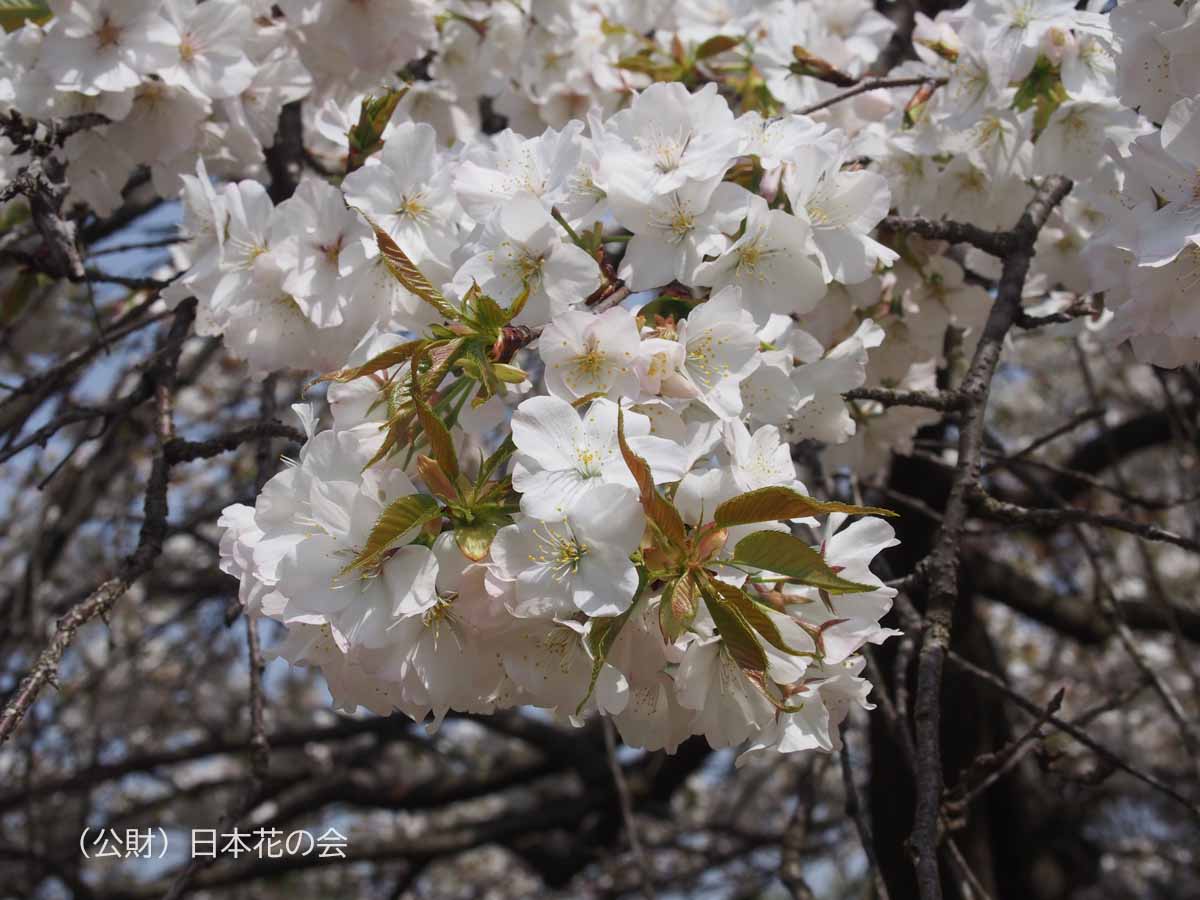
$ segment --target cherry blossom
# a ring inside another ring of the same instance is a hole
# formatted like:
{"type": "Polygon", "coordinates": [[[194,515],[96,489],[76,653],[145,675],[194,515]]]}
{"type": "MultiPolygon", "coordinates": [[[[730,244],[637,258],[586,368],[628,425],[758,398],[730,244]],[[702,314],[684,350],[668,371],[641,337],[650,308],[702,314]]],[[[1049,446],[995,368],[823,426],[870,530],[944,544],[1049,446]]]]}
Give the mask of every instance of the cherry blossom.
{"type": "MultiPolygon", "coordinates": [[[[794,505],[762,522],[720,517],[718,507],[751,492],[762,503],[808,493],[797,477],[797,451],[861,485],[915,445],[932,410],[890,407],[864,388],[932,392],[952,373],[947,330],[968,359],[988,317],[1003,263],[978,248],[925,239],[888,215],[946,218],[1006,232],[1021,218],[1041,178],[1064,175],[1077,183],[1039,231],[1022,314],[1105,298],[1088,335],[1129,345],[1139,358],[1172,367],[1200,360],[1200,42],[1200,5],[1147,0],[1078,9],[1072,0],[979,0],[917,20],[895,84],[860,89],[897,27],[865,0],[649,4],[360,3],[347,0],[49,0],[50,18],[0,37],[0,109],[45,130],[71,121],[38,164],[65,171],[64,217],[107,216],[134,189],[181,198],[181,236],[160,301],[173,308],[195,296],[197,332],[221,339],[254,379],[290,369],[329,386],[301,416],[307,438],[298,460],[221,518],[221,569],[238,580],[243,609],[287,628],[279,656],[323,669],[336,705],[433,720],[532,704],[576,725],[593,713],[611,716],[629,745],[672,751],[692,734],[751,753],[838,749],[840,724],[853,706],[870,709],[862,648],[897,634],[882,623],[895,594],[871,568],[896,532],[870,510],[797,517],[794,505]],[[299,142],[297,170],[278,178],[280,152],[299,142]],[[753,557],[767,541],[783,555],[753,557]]],[[[7,179],[35,163],[28,150],[6,141],[0,171],[7,179]]]]}

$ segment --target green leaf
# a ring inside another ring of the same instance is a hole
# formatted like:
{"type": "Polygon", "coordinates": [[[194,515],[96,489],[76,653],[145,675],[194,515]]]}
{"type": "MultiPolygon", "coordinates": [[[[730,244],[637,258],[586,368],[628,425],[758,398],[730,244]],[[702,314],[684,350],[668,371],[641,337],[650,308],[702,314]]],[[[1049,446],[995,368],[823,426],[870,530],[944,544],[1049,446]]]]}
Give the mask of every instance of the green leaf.
{"type": "Polygon", "coordinates": [[[440,506],[433,497],[425,494],[411,494],[397,499],[388,505],[372,529],[365,545],[353,561],[342,570],[342,575],[372,566],[380,561],[384,553],[414,530],[441,515],[440,506]]]}
{"type": "Polygon", "coordinates": [[[518,317],[525,307],[532,290],[532,282],[528,279],[524,281],[522,291],[507,308],[505,314],[507,318],[505,324],[508,324],[518,317]]]}
{"type": "Polygon", "coordinates": [[[665,318],[672,317],[678,320],[686,319],[696,304],[688,301],[684,298],[664,294],[657,297],[639,309],[637,314],[646,318],[649,323],[655,315],[665,318]]]}
{"type": "Polygon", "coordinates": [[[669,582],[663,592],[660,605],[659,616],[660,629],[664,639],[669,644],[673,643],[688,629],[695,618],[698,608],[698,593],[694,576],[689,573],[669,582]]]}
{"type": "Polygon", "coordinates": [[[368,219],[374,231],[378,246],[390,273],[409,291],[433,307],[446,319],[452,321],[457,320],[458,312],[446,299],[442,293],[432,285],[419,269],[388,233],[368,219]]]}
{"type": "Polygon", "coordinates": [[[380,97],[368,96],[363,99],[358,122],[348,131],[348,141],[347,174],[361,167],[369,156],[381,149],[383,145],[382,136],[390,120],[397,105],[409,89],[405,87],[401,89],[390,89],[380,97]]]}
{"type": "Polygon", "coordinates": [[[783,486],[772,486],[751,491],[732,498],[719,505],[714,512],[714,521],[722,527],[760,522],[783,520],[836,512],[859,515],[897,516],[895,512],[886,509],[871,507],[861,507],[832,501],[820,501],[783,486]]]}
{"type": "Polygon", "coordinates": [[[640,569],[638,587],[630,606],[624,613],[614,617],[606,617],[592,618],[585,639],[593,661],[587,692],[574,711],[578,716],[594,692],[596,683],[614,643],[621,630],[632,616],[637,608],[647,581],[646,571],[640,569]]]}
{"type": "Polygon", "coordinates": [[[493,362],[483,348],[476,345],[471,348],[470,358],[473,362],[472,373],[479,382],[479,388],[475,397],[472,401],[472,408],[479,408],[493,396],[502,396],[506,394],[507,390],[505,383],[501,381],[493,366],[493,362]]]}
{"type": "Polygon", "coordinates": [[[474,525],[460,525],[455,527],[454,532],[455,540],[461,552],[472,561],[479,562],[488,556],[492,542],[498,530],[496,524],[486,523],[474,525]]]}
{"type": "Polygon", "coordinates": [[[724,601],[715,586],[718,582],[710,579],[699,583],[707,607],[724,645],[733,659],[743,671],[760,679],[764,678],[768,663],[766,654],[753,629],[736,607],[724,601]]]}
{"type": "MultiPolygon", "coordinates": [[[[757,637],[755,627],[750,623],[766,620],[773,630],[773,623],[750,605],[744,605],[737,595],[749,600],[740,590],[731,588],[714,578],[701,584],[702,594],[725,647],[748,680],[757,687],[764,698],[781,712],[798,712],[803,706],[791,706],[776,696],[767,673],[768,663],[766,652],[757,637]],[[730,599],[726,600],[724,595],[731,590],[730,599]]],[[[779,647],[794,655],[803,655],[785,646],[779,647]]],[[[773,636],[783,643],[776,629],[773,636]]]]}
{"type": "Polygon", "coordinates": [[[481,465],[476,483],[477,489],[481,487],[498,467],[504,463],[515,451],[516,447],[510,433],[499,446],[481,465]]]}
{"type": "Polygon", "coordinates": [[[771,531],[760,531],[743,538],[735,547],[733,562],[761,569],[784,576],[799,583],[820,588],[832,594],[860,593],[874,591],[875,587],[849,581],[838,576],[819,553],[797,538],[787,533],[771,531]]]}
{"type": "Polygon", "coordinates": [[[629,71],[652,76],[662,68],[662,64],[655,62],[648,53],[624,57],[617,61],[616,67],[629,71]]]}
{"type": "Polygon", "coordinates": [[[518,384],[523,383],[528,380],[528,374],[518,367],[509,364],[499,363],[493,363],[492,369],[496,376],[502,383],[509,384],[518,384]]]}
{"type": "Polygon", "coordinates": [[[45,0],[0,0],[0,26],[8,33],[21,27],[27,20],[37,24],[43,24],[51,18],[51,12],[45,0]]]}
{"type": "Polygon", "coordinates": [[[617,61],[616,67],[649,76],[656,81],[682,81],[687,69],[677,61],[669,61],[657,62],[651,54],[653,52],[648,50],[634,55],[625,57],[617,61]]]}
{"type": "Polygon", "coordinates": [[[721,598],[726,603],[738,612],[741,618],[769,643],[777,649],[788,654],[800,656],[814,656],[810,651],[799,650],[788,645],[781,635],[775,621],[771,619],[763,605],[759,603],[743,590],[713,578],[710,586],[721,598]]]}
{"type": "Polygon", "coordinates": [[[484,330],[491,332],[498,332],[500,328],[507,324],[510,318],[507,311],[503,308],[490,296],[480,293],[475,299],[475,305],[477,312],[477,321],[484,330]]]}
{"type": "Polygon", "coordinates": [[[674,549],[682,550],[686,544],[685,528],[681,517],[674,505],[661,496],[655,486],[650,466],[629,447],[623,428],[623,411],[618,405],[618,440],[621,453],[639,488],[641,503],[649,519],[674,549]]]}
{"type": "Polygon", "coordinates": [[[1039,56],[1034,66],[1019,86],[1013,98],[1013,107],[1021,112],[1030,108],[1040,95],[1049,94],[1060,77],[1056,68],[1045,56],[1039,56]]]}
{"type": "Polygon", "coordinates": [[[725,52],[741,44],[741,39],[736,37],[723,35],[716,35],[706,40],[698,46],[695,52],[695,59],[700,60],[725,52]]]}

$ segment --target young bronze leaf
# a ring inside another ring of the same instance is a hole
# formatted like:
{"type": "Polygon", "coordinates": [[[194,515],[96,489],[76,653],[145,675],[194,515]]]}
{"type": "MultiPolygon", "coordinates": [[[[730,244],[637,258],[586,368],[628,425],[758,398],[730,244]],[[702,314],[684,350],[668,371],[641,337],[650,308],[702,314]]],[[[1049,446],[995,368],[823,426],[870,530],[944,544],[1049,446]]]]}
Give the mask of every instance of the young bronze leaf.
{"type": "Polygon", "coordinates": [[[851,87],[858,83],[858,79],[845,73],[835,67],[827,61],[810,53],[807,49],[799,45],[793,45],[793,52],[794,62],[789,66],[789,70],[795,75],[813,77],[840,87],[851,87]]]}
{"type": "Polygon", "coordinates": [[[459,496],[459,491],[451,482],[442,468],[434,458],[418,453],[416,460],[416,464],[419,475],[429,490],[449,501],[457,500],[459,496]]]}
{"type": "Polygon", "coordinates": [[[638,486],[642,505],[648,518],[657,528],[674,548],[683,550],[686,540],[684,524],[680,515],[673,505],[659,494],[654,483],[650,467],[642,458],[632,451],[624,435],[623,422],[623,410],[618,406],[618,441],[622,455],[638,486]]]}
{"type": "Polygon", "coordinates": [[[388,505],[372,529],[364,546],[356,557],[342,570],[344,574],[373,565],[380,560],[385,552],[410,533],[441,514],[440,506],[432,496],[421,494],[411,494],[397,499],[388,505]]]}
{"type": "Polygon", "coordinates": [[[363,468],[365,471],[388,457],[396,447],[405,444],[408,431],[407,424],[404,420],[404,412],[399,412],[387,423],[384,441],[374,455],[363,468]]]}
{"type": "Polygon", "coordinates": [[[458,461],[451,434],[441,419],[418,393],[415,389],[413,395],[413,403],[424,434],[429,443],[432,456],[452,484],[457,479],[459,472],[458,461]]]}
{"type": "Polygon", "coordinates": [[[760,522],[783,520],[836,512],[859,515],[896,516],[894,512],[883,508],[863,507],[831,501],[820,501],[783,486],[771,486],[744,493],[730,499],[719,505],[714,512],[714,522],[723,527],[760,522]]]}
{"type": "Polygon", "coordinates": [[[371,222],[380,251],[384,258],[390,273],[409,291],[436,309],[446,319],[454,322],[458,317],[458,313],[439,290],[435,288],[389,234],[377,225],[371,222]]]}
{"type": "Polygon", "coordinates": [[[734,562],[781,575],[805,585],[815,586],[835,594],[857,593],[874,591],[874,587],[849,581],[839,577],[818,552],[814,550],[801,540],[787,533],[771,531],[762,531],[751,534],[739,541],[734,550],[734,562]]]}
{"type": "Polygon", "coordinates": [[[695,50],[695,59],[700,60],[717,55],[738,46],[741,42],[741,38],[724,35],[715,35],[702,42],[695,50]]]}
{"type": "Polygon", "coordinates": [[[427,396],[437,390],[446,375],[459,357],[467,343],[465,338],[459,337],[443,342],[437,342],[429,346],[429,357],[430,367],[422,379],[420,394],[427,396]]]}
{"type": "Polygon", "coordinates": [[[323,375],[311,383],[315,384],[323,382],[346,383],[401,364],[409,360],[429,342],[424,339],[416,339],[386,350],[359,366],[347,368],[323,375]]]}
{"type": "Polygon", "coordinates": [[[664,639],[668,644],[673,643],[688,629],[695,618],[698,606],[698,598],[695,580],[689,573],[669,582],[663,592],[659,613],[659,624],[664,639]]]}

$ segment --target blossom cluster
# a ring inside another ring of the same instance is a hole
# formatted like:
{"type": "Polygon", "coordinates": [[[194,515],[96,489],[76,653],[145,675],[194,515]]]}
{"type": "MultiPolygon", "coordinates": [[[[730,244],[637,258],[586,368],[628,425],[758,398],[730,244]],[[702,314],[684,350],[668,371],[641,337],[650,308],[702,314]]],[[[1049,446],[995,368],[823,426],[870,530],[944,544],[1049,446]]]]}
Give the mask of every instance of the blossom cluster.
{"type": "Polygon", "coordinates": [[[1114,35],[1120,46],[1117,86],[1121,102],[1137,109],[1155,125],[1126,146],[1109,146],[1113,164],[1118,168],[1121,194],[1109,207],[1104,229],[1087,252],[1092,291],[1104,291],[1115,311],[1111,338],[1129,339],[1139,358],[1168,368],[1200,360],[1200,44],[1200,5],[1142,1],[1115,9],[1111,17],[1114,35]]]}
{"type": "MultiPolygon", "coordinates": [[[[813,500],[798,479],[791,448],[803,441],[865,480],[879,474],[936,412],[844,397],[858,387],[933,389],[951,328],[967,354],[987,317],[1000,260],[885,227],[889,212],[1009,229],[1044,176],[1068,175],[1076,186],[1041,231],[1025,294],[1050,313],[1102,291],[1110,308],[1085,325],[1163,365],[1200,359],[1200,244],[1199,3],[1133,0],[1108,13],[1067,0],[979,0],[916,22],[908,55],[877,89],[854,89],[889,53],[895,25],[864,0],[687,3],[284,0],[49,0],[51,15],[0,38],[0,108],[34,119],[100,118],[64,140],[69,199],[105,216],[138,166],[162,196],[182,189],[184,233],[167,302],[197,297],[199,332],[216,336],[258,376],[286,368],[326,374],[329,428],[317,408],[299,407],[309,437],[298,459],[266,485],[255,504],[225,510],[222,558],[249,612],[287,625],[284,658],[322,668],[338,705],[430,718],[530,704],[575,722],[590,709],[612,716],[629,745],[671,749],[694,733],[719,746],[832,749],[851,702],[868,707],[861,648],[893,633],[879,624],[893,596],[869,565],[895,538],[881,511],[813,500]],[[291,196],[275,199],[264,185],[283,109],[292,108],[306,171],[291,196]],[[509,126],[485,135],[483,109],[509,126]]],[[[7,175],[29,162],[16,152],[0,168],[7,175]]]]}
{"type": "Polygon", "coordinates": [[[217,193],[203,175],[187,179],[195,260],[177,290],[197,295],[232,347],[258,368],[317,367],[368,317],[386,315],[326,380],[333,428],[312,433],[297,463],[268,483],[255,506],[226,510],[226,564],[241,580],[247,607],[289,625],[285,657],[322,668],[339,703],[426,717],[531,703],[573,720],[592,707],[613,716],[628,744],[673,748],[693,733],[719,746],[833,747],[850,702],[866,703],[859,647],[892,633],[878,625],[894,593],[869,571],[870,558],[895,540],[882,518],[845,519],[869,510],[813,501],[798,480],[787,437],[837,441],[855,428],[841,393],[861,383],[882,331],[867,317],[828,351],[789,316],[814,310],[831,286],[864,281],[897,255],[866,234],[890,206],[883,178],[862,170],[843,171],[847,136],[799,115],[768,122],[754,111],[737,118],[714,86],[695,92],[671,82],[648,87],[619,112],[524,139],[508,131],[491,143],[441,151],[428,123],[401,122],[385,130],[382,150],[334,186],[314,178],[276,208],[256,181],[228,184],[217,193]],[[652,303],[633,311],[619,301],[640,294],[652,303]],[[809,539],[793,536],[788,521],[811,530],[809,539]]]}

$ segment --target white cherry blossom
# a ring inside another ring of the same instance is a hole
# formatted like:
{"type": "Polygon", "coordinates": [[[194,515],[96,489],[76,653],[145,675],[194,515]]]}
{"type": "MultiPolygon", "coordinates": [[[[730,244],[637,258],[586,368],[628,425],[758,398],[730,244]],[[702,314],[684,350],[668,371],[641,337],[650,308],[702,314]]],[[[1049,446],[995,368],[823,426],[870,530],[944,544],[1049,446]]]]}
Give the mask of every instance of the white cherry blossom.
{"type": "Polygon", "coordinates": [[[525,193],[516,196],[493,217],[472,246],[473,254],[457,269],[451,286],[460,297],[465,296],[474,284],[503,306],[511,306],[527,287],[529,292],[523,311],[514,321],[520,324],[539,325],[583,302],[601,286],[602,280],[596,261],[583,250],[566,240],[563,231],[535,196],[525,193]]]}
{"type": "MultiPolygon", "coordinates": [[[[637,487],[617,444],[618,408],[616,403],[604,399],[595,401],[582,414],[566,401],[552,396],[540,396],[523,401],[513,416],[512,433],[517,450],[513,470],[513,484],[521,494],[522,511],[533,518],[548,521],[561,520],[578,500],[608,483],[637,487]]],[[[631,449],[648,463],[657,483],[677,481],[682,477],[686,459],[682,449],[670,441],[650,435],[650,419],[637,413],[625,412],[623,416],[624,432],[631,449]]]]}
{"type": "Polygon", "coordinates": [[[636,365],[639,355],[640,340],[635,316],[625,308],[616,307],[597,316],[580,310],[568,310],[547,324],[539,340],[539,352],[545,365],[546,386],[551,393],[569,400],[599,394],[614,400],[638,395],[639,381],[636,365]]]}
{"type": "Polygon", "coordinates": [[[546,523],[529,517],[498,532],[491,553],[500,576],[516,583],[513,613],[522,618],[565,618],[579,611],[591,616],[616,616],[628,609],[638,586],[638,574],[629,557],[641,540],[644,518],[635,493],[624,485],[609,484],[582,494],[568,507],[563,520],[546,523]]]}

